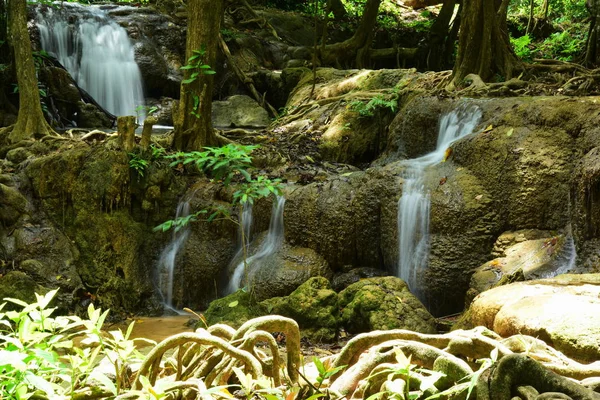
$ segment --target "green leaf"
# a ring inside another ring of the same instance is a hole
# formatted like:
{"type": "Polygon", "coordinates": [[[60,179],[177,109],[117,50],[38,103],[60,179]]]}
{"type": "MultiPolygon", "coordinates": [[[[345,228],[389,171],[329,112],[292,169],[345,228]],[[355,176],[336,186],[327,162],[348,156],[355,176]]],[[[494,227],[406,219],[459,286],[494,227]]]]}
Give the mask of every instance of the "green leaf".
{"type": "Polygon", "coordinates": [[[181,82],[184,84],[189,84],[197,80],[196,79],[195,77],[193,78],[186,79],[181,82]]]}
{"type": "Polygon", "coordinates": [[[228,305],[228,307],[233,308],[237,306],[238,306],[239,302],[240,301],[235,300],[237,301],[230,302],[228,305]]]}

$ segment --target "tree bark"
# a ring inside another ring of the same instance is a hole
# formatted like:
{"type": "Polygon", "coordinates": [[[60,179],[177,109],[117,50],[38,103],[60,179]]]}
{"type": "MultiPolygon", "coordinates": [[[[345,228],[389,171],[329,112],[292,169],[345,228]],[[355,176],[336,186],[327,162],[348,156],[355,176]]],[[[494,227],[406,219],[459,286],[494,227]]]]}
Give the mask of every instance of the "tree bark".
{"type": "MultiPolygon", "coordinates": [[[[200,73],[192,83],[181,83],[179,108],[174,122],[175,126],[174,147],[179,150],[190,151],[198,150],[205,146],[216,145],[218,141],[213,129],[211,119],[213,86],[214,82],[213,76],[200,73]],[[199,104],[194,111],[195,98],[199,104]],[[198,114],[193,116],[192,112],[198,114]]],[[[186,60],[193,56],[195,50],[205,49],[205,53],[202,62],[214,69],[216,60],[217,47],[223,10],[223,0],[189,0],[187,4],[188,10],[188,26],[186,44],[186,60]]],[[[184,80],[189,78],[196,70],[185,70],[184,80]]]]}
{"type": "Polygon", "coordinates": [[[46,121],[42,112],[35,68],[31,48],[31,43],[27,27],[27,12],[25,0],[9,0],[8,7],[9,31],[9,38],[14,51],[15,65],[19,90],[19,109],[17,121],[9,136],[9,140],[13,143],[38,135],[47,135],[53,131],[46,121]]]}
{"type": "Polygon", "coordinates": [[[586,0],[586,7],[591,17],[590,20],[590,26],[588,34],[586,49],[585,64],[588,66],[594,66],[598,65],[599,59],[598,43],[599,41],[599,32],[600,27],[598,23],[600,19],[600,0],[586,0]]]}
{"type": "Polygon", "coordinates": [[[462,84],[464,78],[471,73],[479,75],[485,81],[489,81],[499,74],[505,81],[512,77],[514,71],[520,68],[520,62],[512,50],[506,27],[506,12],[508,1],[494,0],[494,6],[487,4],[489,0],[464,0],[462,8],[458,52],[451,86],[456,86],[462,84]]]}
{"type": "Polygon", "coordinates": [[[442,8],[431,28],[429,34],[429,44],[427,50],[426,64],[429,70],[438,71],[444,68],[447,64],[450,57],[447,53],[448,45],[448,41],[454,42],[455,38],[450,35],[451,21],[457,1],[455,0],[444,0],[442,8]]]}

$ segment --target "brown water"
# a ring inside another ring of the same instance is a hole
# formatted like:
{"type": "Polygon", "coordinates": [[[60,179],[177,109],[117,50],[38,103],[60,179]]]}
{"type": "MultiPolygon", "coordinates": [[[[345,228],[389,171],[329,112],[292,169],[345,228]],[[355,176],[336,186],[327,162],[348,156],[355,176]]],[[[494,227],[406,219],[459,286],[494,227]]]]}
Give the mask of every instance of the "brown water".
{"type": "Polygon", "coordinates": [[[190,332],[194,331],[193,326],[186,326],[191,317],[184,315],[182,316],[145,317],[136,318],[133,320],[128,320],[113,327],[110,329],[120,328],[124,333],[131,322],[135,321],[134,327],[130,338],[147,338],[159,342],[172,335],[183,332],[190,332]]]}

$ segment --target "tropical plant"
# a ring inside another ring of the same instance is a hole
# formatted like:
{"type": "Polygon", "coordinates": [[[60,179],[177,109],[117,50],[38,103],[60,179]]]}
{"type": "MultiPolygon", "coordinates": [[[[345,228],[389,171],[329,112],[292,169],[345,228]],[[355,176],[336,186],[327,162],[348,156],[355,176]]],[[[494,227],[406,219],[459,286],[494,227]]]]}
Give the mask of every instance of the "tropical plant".
{"type": "Polygon", "coordinates": [[[130,157],[129,161],[129,165],[131,169],[135,170],[137,174],[141,177],[143,177],[150,163],[146,160],[142,158],[138,154],[134,153],[128,153],[129,157],[130,157]]]}
{"type": "MultiPolygon", "coordinates": [[[[197,80],[200,75],[211,75],[217,73],[208,65],[204,61],[206,54],[206,50],[202,48],[197,50],[193,50],[193,55],[188,59],[188,63],[180,68],[183,70],[190,70],[191,74],[189,78],[182,81],[182,84],[189,84],[197,80]]],[[[196,118],[200,118],[199,110],[200,106],[200,93],[193,93],[193,107],[191,112],[196,118]]]]}
{"type": "Polygon", "coordinates": [[[397,96],[394,95],[390,98],[386,98],[380,95],[371,98],[367,103],[362,102],[364,101],[357,100],[350,103],[349,108],[353,111],[357,112],[360,116],[365,118],[369,117],[373,117],[378,109],[388,109],[392,112],[397,112],[397,96]]]}

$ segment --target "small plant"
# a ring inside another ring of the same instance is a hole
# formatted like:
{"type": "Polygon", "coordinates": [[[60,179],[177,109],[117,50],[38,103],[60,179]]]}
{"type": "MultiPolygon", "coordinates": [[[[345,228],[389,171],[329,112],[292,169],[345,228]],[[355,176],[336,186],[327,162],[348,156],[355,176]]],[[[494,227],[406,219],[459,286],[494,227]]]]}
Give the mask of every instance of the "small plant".
{"type": "Polygon", "coordinates": [[[357,112],[360,116],[365,118],[374,116],[376,110],[381,109],[388,109],[393,112],[397,112],[397,99],[395,95],[391,98],[387,99],[382,96],[375,96],[365,104],[363,101],[357,100],[350,103],[349,108],[353,111],[357,112]]]}
{"type": "Polygon", "coordinates": [[[250,145],[246,146],[233,144],[229,144],[225,146],[216,148],[212,147],[205,147],[203,151],[198,151],[187,153],[181,152],[165,157],[176,160],[171,163],[171,167],[180,164],[186,165],[194,163],[198,169],[210,175],[215,179],[219,180],[223,180],[225,185],[228,185],[235,174],[240,173],[248,181],[252,181],[248,170],[251,166],[252,157],[249,154],[260,146],[254,145],[250,145]]]}
{"type": "Polygon", "coordinates": [[[129,165],[131,169],[135,170],[137,174],[141,177],[143,177],[149,165],[149,161],[146,160],[142,158],[137,154],[133,153],[128,153],[129,157],[130,157],[129,161],[129,165]]]}
{"type": "Polygon", "coordinates": [[[313,357],[313,362],[316,367],[319,374],[316,380],[316,389],[319,391],[324,382],[347,367],[345,365],[332,368],[327,368],[324,364],[317,356],[313,357]]]}
{"type": "MultiPolygon", "coordinates": [[[[207,51],[202,47],[201,49],[193,51],[193,55],[188,60],[188,64],[180,68],[183,70],[190,70],[191,74],[189,78],[182,81],[182,84],[190,84],[197,80],[200,75],[211,75],[216,73],[210,66],[204,63],[204,59],[207,51]]],[[[191,114],[197,118],[201,117],[199,113],[200,105],[200,97],[198,93],[192,94],[193,104],[191,114]]]]}
{"type": "Polygon", "coordinates": [[[153,161],[161,159],[166,157],[166,149],[162,147],[153,144],[150,145],[151,154],[151,158],[153,161]]]}
{"type": "Polygon", "coordinates": [[[531,40],[530,35],[525,35],[515,39],[511,37],[510,40],[516,55],[520,58],[525,61],[531,61],[532,57],[532,52],[530,48],[531,40]]]}

